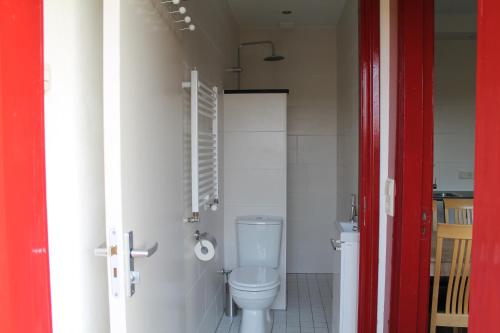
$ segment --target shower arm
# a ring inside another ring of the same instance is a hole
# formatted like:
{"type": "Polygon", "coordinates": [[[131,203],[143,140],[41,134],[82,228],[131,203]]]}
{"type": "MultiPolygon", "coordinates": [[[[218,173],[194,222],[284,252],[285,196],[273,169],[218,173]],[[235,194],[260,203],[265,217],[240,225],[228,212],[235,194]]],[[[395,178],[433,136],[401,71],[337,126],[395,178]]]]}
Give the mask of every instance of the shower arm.
{"type": "Polygon", "coordinates": [[[241,66],[241,50],[243,47],[257,45],[261,45],[266,44],[271,46],[272,54],[274,57],[275,53],[275,47],[273,42],[268,40],[263,40],[265,41],[261,41],[245,42],[240,44],[237,51],[237,68],[240,68],[241,66]]]}

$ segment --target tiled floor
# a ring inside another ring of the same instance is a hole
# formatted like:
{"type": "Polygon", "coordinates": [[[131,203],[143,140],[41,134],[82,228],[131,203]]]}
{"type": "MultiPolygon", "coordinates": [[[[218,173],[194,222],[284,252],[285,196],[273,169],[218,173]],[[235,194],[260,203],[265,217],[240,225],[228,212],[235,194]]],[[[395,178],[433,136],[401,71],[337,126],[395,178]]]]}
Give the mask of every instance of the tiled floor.
{"type": "MultiPolygon", "coordinates": [[[[288,274],[287,279],[287,299],[288,305],[286,311],[274,311],[274,318],[273,333],[328,333],[331,325],[332,309],[332,274],[288,274]]],[[[241,317],[237,316],[232,320],[227,317],[223,316],[220,322],[216,333],[238,333],[239,329],[241,317]]]]}

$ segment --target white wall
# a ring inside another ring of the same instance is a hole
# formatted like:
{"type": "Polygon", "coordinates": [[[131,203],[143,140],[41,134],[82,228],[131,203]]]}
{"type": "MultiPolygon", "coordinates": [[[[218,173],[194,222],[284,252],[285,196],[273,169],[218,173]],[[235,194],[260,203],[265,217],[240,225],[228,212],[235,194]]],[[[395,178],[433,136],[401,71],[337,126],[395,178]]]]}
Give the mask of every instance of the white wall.
{"type": "MultiPolygon", "coordinates": [[[[224,291],[223,278],[219,271],[224,265],[224,248],[225,244],[224,235],[224,175],[222,171],[224,160],[223,148],[224,142],[224,106],[221,102],[219,110],[219,132],[220,136],[219,147],[219,174],[222,203],[217,213],[207,212],[200,212],[201,223],[198,225],[184,224],[184,252],[181,257],[173,258],[173,263],[182,258],[184,264],[185,322],[185,333],[197,332],[202,333],[214,331],[223,312],[224,291]],[[193,234],[196,229],[208,232],[215,236],[218,243],[216,260],[207,264],[199,261],[193,257],[193,234]]],[[[222,90],[234,88],[234,75],[225,73],[224,68],[233,66],[237,50],[239,30],[225,1],[212,0],[206,1],[197,0],[183,3],[187,7],[190,14],[196,22],[197,32],[189,34],[182,41],[183,52],[182,57],[184,79],[189,79],[189,71],[195,67],[199,70],[202,79],[206,82],[219,87],[220,94],[220,101],[223,101],[222,90]]],[[[184,105],[183,109],[184,139],[190,131],[187,125],[190,121],[190,110],[184,105]]],[[[190,175],[190,162],[183,164],[184,178],[190,175]]],[[[190,198],[185,196],[184,203],[185,211],[184,215],[189,214],[185,207],[190,206],[190,198]]],[[[184,186],[183,194],[189,193],[189,189],[184,186]]],[[[172,125],[182,127],[177,123],[172,125]]]]}
{"type": "Polygon", "coordinates": [[[358,199],[359,128],[359,68],[358,45],[358,3],[354,1],[347,1],[342,12],[337,27],[337,41],[338,49],[337,54],[338,86],[338,150],[337,154],[338,166],[337,178],[338,184],[337,207],[337,219],[346,221],[350,218],[351,208],[351,194],[355,194],[358,199]]]}
{"type": "Polygon", "coordinates": [[[441,39],[437,38],[435,45],[435,100],[434,155],[434,176],[437,182],[438,190],[473,190],[473,175],[468,179],[461,179],[460,172],[474,172],[474,149],[475,109],[475,89],[476,40],[441,39]]]}
{"type": "Polygon", "coordinates": [[[46,0],[44,4],[44,50],[45,62],[49,67],[49,89],[45,95],[46,171],[49,246],[53,331],[57,333],[76,332],[89,332],[102,333],[109,332],[106,269],[106,259],[94,257],[93,249],[105,240],[102,111],[102,0],[82,1],[70,0],[66,1],[46,0]]]}
{"type": "Polygon", "coordinates": [[[461,179],[460,172],[473,173],[474,169],[474,140],[475,118],[475,102],[476,42],[475,38],[477,13],[447,13],[437,12],[435,18],[436,25],[435,58],[434,117],[435,121],[434,132],[434,177],[438,186],[438,190],[473,190],[473,175],[468,179],[461,179]]]}
{"type": "Polygon", "coordinates": [[[286,118],[287,94],[228,94],[224,95],[225,107],[224,136],[224,166],[225,182],[224,186],[225,202],[224,222],[225,226],[225,266],[230,269],[237,267],[237,238],[235,221],[237,216],[250,215],[264,215],[279,216],[283,218],[283,224],[279,271],[281,279],[281,287],[278,295],[273,305],[275,309],[286,309],[286,301],[287,219],[286,184],[287,175],[286,162],[286,118]]]}
{"type": "Polygon", "coordinates": [[[241,88],[290,88],[288,103],[288,178],[287,182],[288,200],[288,227],[287,270],[291,273],[331,273],[333,268],[331,248],[329,238],[336,237],[334,223],[336,217],[337,191],[337,101],[336,32],[333,27],[309,27],[289,30],[275,29],[249,29],[241,31],[240,42],[269,39],[275,42],[277,53],[286,57],[284,61],[271,63],[261,60],[271,52],[266,46],[246,48],[242,51],[242,65],[244,69],[241,88]]]}
{"type": "MultiPolygon", "coordinates": [[[[127,135],[123,143],[132,154],[124,156],[124,175],[126,191],[141,194],[133,205],[143,205],[149,219],[159,222],[161,233],[136,236],[149,242],[160,240],[159,250],[149,262],[158,261],[154,268],[161,284],[155,290],[161,304],[152,315],[161,316],[165,325],[161,330],[191,333],[214,331],[222,312],[223,296],[223,278],[217,271],[223,266],[223,206],[218,213],[203,213],[199,225],[183,224],[181,219],[187,215],[187,197],[183,179],[190,170],[184,163],[185,126],[188,110],[184,103],[181,82],[189,77],[189,70],[196,66],[205,80],[220,87],[232,88],[233,76],[224,74],[224,68],[232,65],[238,43],[238,29],[225,2],[215,1],[191,1],[185,4],[197,25],[197,31],[193,33],[179,32],[164,8],[155,0],[124,2],[123,16],[134,17],[124,28],[122,64],[125,76],[136,75],[122,87],[133,103],[126,106],[122,128],[127,135]],[[193,257],[193,234],[196,229],[209,232],[216,236],[219,245],[216,260],[205,265],[193,257]],[[129,170],[136,167],[143,168],[143,174],[138,178],[129,170]],[[149,150],[138,149],[143,142],[150,144],[149,150]],[[161,8],[161,17],[155,8],[161,8]]],[[[46,61],[51,65],[52,87],[46,97],[47,173],[49,235],[54,332],[109,332],[107,311],[106,272],[105,259],[93,257],[93,249],[105,239],[103,183],[102,110],[102,1],[71,1],[45,1],[46,61]]],[[[127,203],[131,198],[124,195],[124,217],[136,220],[142,216],[132,216],[127,203]]],[[[135,297],[143,297],[144,291],[139,286],[135,297]]],[[[147,279],[146,265],[138,264],[147,279]]],[[[145,320],[142,327],[148,332],[148,324],[145,320]]]]}

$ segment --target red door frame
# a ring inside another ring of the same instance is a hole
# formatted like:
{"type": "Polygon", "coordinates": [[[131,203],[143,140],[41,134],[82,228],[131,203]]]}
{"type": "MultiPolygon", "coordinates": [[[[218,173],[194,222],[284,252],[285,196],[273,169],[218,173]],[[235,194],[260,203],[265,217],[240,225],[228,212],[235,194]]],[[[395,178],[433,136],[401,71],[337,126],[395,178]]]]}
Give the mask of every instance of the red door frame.
{"type": "Polygon", "coordinates": [[[434,45],[434,7],[433,0],[398,0],[398,101],[396,157],[396,173],[395,177],[396,189],[392,263],[390,324],[390,332],[397,333],[427,332],[428,319],[430,252],[432,209],[433,137],[433,77],[434,45]]]}
{"type": "Polygon", "coordinates": [[[498,281],[500,274],[500,225],[499,221],[500,193],[497,188],[500,183],[500,137],[500,44],[498,40],[500,33],[500,2],[496,0],[479,0],[478,17],[477,52],[477,84],[475,162],[474,224],[473,228],[472,269],[471,277],[469,331],[473,333],[490,332],[499,332],[498,324],[500,309],[500,285],[498,281]]]}
{"type": "MultiPolygon", "coordinates": [[[[390,332],[426,332],[428,328],[429,254],[429,219],[421,221],[422,213],[430,216],[432,169],[432,117],[432,88],[433,0],[399,1],[400,10],[399,17],[400,52],[399,93],[397,179],[398,184],[394,244],[390,332]]],[[[500,181],[500,150],[499,146],[500,116],[500,47],[498,40],[500,23],[500,2],[496,0],[479,0],[478,11],[477,90],[475,161],[475,219],[473,237],[469,332],[498,332],[498,314],[500,310],[500,286],[497,281],[500,274],[500,247],[498,218],[500,203],[500,193],[497,188],[500,181]]]]}
{"type": "Polygon", "coordinates": [[[0,2],[0,287],[0,332],[48,333],[52,331],[51,322],[45,189],[45,169],[43,99],[43,47],[42,0],[5,0],[0,2]]]}
{"type": "Polygon", "coordinates": [[[379,190],[380,168],[380,5],[379,0],[360,0],[359,21],[360,86],[360,146],[359,195],[360,257],[358,315],[358,333],[369,333],[376,332],[377,320],[378,263],[379,247],[379,190]]]}

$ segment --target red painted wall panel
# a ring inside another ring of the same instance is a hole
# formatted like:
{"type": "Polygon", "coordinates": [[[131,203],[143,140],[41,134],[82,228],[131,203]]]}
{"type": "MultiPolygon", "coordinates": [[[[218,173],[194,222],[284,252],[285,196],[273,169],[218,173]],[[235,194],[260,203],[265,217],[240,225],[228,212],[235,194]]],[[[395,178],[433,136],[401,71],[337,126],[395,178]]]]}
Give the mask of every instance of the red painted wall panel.
{"type": "Polygon", "coordinates": [[[396,190],[391,288],[390,331],[396,333],[426,332],[428,323],[430,242],[432,209],[433,135],[433,94],[432,83],[433,61],[433,0],[421,0],[409,1],[399,0],[398,34],[399,38],[399,79],[396,163],[396,190]]]}
{"type": "Polygon", "coordinates": [[[359,22],[360,78],[360,138],[359,203],[360,247],[359,296],[358,327],[358,333],[369,333],[376,332],[377,316],[379,234],[379,193],[380,171],[380,5],[379,0],[360,0],[359,22]]]}
{"type": "Polygon", "coordinates": [[[45,196],[44,143],[43,120],[43,61],[42,0],[1,0],[0,5],[0,261],[0,332],[25,333],[51,333],[49,276],[45,196]]]}
{"type": "Polygon", "coordinates": [[[475,333],[492,332],[499,332],[500,295],[500,184],[500,44],[498,40],[500,33],[500,0],[479,0],[478,20],[477,91],[475,161],[475,212],[473,232],[472,267],[470,299],[470,305],[469,332],[475,333]]]}

